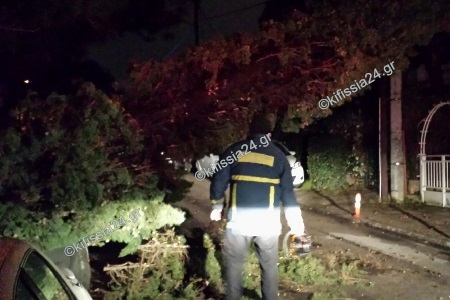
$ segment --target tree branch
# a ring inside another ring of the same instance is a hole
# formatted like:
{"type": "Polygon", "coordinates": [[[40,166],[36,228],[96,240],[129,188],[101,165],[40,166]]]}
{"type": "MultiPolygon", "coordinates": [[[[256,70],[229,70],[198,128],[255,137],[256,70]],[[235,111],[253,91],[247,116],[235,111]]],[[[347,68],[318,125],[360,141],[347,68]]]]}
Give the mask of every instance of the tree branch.
{"type": "Polygon", "coordinates": [[[272,53],[274,54],[270,54],[266,56],[260,58],[256,60],[256,64],[257,63],[263,60],[276,56],[279,57],[277,56],[281,53],[272,53]]]}

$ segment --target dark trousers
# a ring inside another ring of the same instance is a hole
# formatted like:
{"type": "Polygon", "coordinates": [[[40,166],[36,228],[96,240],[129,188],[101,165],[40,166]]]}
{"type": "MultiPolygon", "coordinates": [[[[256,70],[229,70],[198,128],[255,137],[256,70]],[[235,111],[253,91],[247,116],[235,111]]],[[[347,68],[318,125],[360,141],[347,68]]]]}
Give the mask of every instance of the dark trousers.
{"type": "Polygon", "coordinates": [[[274,300],[278,299],[278,248],[279,236],[257,237],[251,237],[234,234],[227,230],[225,236],[223,250],[225,262],[226,280],[226,295],[228,300],[237,300],[241,299],[243,293],[242,280],[243,270],[252,240],[254,240],[256,252],[260,264],[261,272],[261,288],[263,300],[274,300]]]}

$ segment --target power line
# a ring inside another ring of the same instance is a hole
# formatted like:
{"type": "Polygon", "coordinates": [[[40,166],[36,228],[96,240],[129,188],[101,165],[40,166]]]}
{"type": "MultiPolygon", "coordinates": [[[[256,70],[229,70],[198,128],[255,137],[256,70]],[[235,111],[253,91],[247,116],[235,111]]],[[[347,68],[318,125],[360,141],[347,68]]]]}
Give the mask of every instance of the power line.
{"type": "Polygon", "coordinates": [[[210,20],[208,16],[206,14],[200,6],[200,11],[202,14],[204,18],[207,22],[209,26],[212,30],[213,32],[217,32],[216,28],[212,24],[209,20],[210,20]]]}
{"type": "Polygon", "coordinates": [[[190,33],[192,29],[192,28],[188,27],[190,28],[184,33],[184,37],[181,39],[179,41],[163,58],[164,60],[168,58],[173,54],[187,41],[189,37],[191,37],[190,33]]]}
{"type": "MultiPolygon", "coordinates": [[[[213,31],[217,32],[212,24],[209,20],[215,19],[226,16],[241,12],[247,10],[266,4],[266,3],[270,1],[268,0],[248,6],[221,14],[209,17],[208,17],[200,5],[198,9],[202,14],[209,25],[213,31]]],[[[165,59],[169,57],[175,53],[189,37],[191,35],[187,34],[192,31],[189,28],[185,33],[184,37],[165,55],[163,59],[165,59]]]]}

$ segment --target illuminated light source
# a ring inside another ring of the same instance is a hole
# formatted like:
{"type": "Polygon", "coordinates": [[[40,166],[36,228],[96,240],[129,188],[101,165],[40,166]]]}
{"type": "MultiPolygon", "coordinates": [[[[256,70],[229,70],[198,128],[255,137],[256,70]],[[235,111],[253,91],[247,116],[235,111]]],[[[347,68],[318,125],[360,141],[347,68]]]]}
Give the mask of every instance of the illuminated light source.
{"type": "Polygon", "coordinates": [[[29,83],[29,80],[24,80],[24,83],[27,84],[29,83]]]}
{"type": "Polygon", "coordinates": [[[360,218],[361,216],[360,212],[361,206],[361,194],[359,193],[357,193],[355,197],[355,211],[353,215],[356,218],[360,218]]]}

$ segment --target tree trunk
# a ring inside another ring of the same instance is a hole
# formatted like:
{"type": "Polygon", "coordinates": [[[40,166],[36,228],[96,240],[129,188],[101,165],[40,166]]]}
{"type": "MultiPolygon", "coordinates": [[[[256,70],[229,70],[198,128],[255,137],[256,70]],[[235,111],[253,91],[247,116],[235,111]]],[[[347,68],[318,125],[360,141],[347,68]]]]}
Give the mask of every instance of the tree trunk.
{"type": "Polygon", "coordinates": [[[391,128],[391,199],[397,202],[403,202],[406,190],[405,181],[406,170],[405,169],[403,136],[402,123],[402,109],[401,100],[402,78],[402,74],[400,71],[396,71],[391,77],[391,118],[390,122],[391,128]]]}

